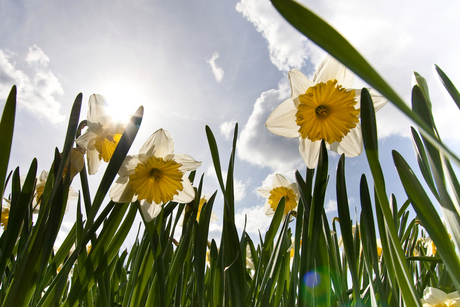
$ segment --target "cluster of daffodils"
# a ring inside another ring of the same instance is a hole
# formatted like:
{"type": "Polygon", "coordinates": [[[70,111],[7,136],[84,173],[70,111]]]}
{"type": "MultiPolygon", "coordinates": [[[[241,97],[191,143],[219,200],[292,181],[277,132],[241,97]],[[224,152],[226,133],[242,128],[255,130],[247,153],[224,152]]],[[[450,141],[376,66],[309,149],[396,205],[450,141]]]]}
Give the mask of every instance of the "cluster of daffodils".
{"type": "MultiPolygon", "coordinates": [[[[266,122],[266,126],[271,133],[290,138],[299,137],[299,151],[308,168],[313,168],[317,166],[321,141],[324,140],[328,148],[340,154],[344,153],[348,157],[354,157],[361,154],[363,145],[361,130],[361,126],[359,122],[360,112],[360,90],[352,89],[354,74],[333,58],[328,55],[317,69],[311,81],[297,69],[289,71],[289,77],[291,88],[291,98],[287,99],[272,112],[266,122]]],[[[370,90],[376,112],[388,102],[381,96],[370,90]]]]}

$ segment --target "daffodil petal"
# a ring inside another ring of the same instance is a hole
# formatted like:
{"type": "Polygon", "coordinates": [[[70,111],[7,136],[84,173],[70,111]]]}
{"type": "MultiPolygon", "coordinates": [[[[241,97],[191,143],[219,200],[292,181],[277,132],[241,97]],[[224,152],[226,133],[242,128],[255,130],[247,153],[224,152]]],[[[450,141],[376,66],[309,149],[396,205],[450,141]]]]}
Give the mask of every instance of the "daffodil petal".
{"type": "Polygon", "coordinates": [[[313,142],[310,140],[299,137],[299,151],[302,157],[308,168],[312,169],[317,167],[319,155],[321,145],[321,141],[317,141],[313,142]]]}
{"type": "Polygon", "coordinates": [[[127,177],[119,177],[114,183],[109,193],[109,195],[113,202],[120,203],[128,203],[133,202],[137,200],[137,196],[134,195],[134,192],[130,183],[129,182],[129,178],[127,177]]]}
{"type": "Polygon", "coordinates": [[[275,174],[275,175],[273,178],[272,184],[273,188],[276,187],[286,187],[290,185],[291,183],[289,180],[282,175],[280,174],[275,174]]]}
{"type": "Polygon", "coordinates": [[[92,131],[88,130],[87,131],[77,138],[75,142],[81,147],[85,149],[86,150],[88,150],[90,142],[97,137],[97,134],[92,131]]]}
{"type": "Polygon", "coordinates": [[[121,177],[127,177],[135,172],[135,167],[141,162],[137,155],[132,156],[128,155],[129,156],[126,156],[117,174],[121,177]]]}
{"type": "MultiPolygon", "coordinates": [[[[387,104],[388,100],[374,89],[368,89],[372,99],[374,107],[375,112],[379,111],[382,108],[387,104]]],[[[361,97],[361,89],[354,89],[356,94],[355,98],[357,102],[355,106],[356,109],[360,109],[360,104],[361,100],[360,95],[361,97]]]]}
{"type": "Polygon", "coordinates": [[[153,156],[164,158],[165,156],[174,152],[174,142],[172,137],[168,131],[161,129],[159,129],[150,136],[144,144],[142,148],[140,149],[139,154],[145,154],[150,157],[153,156]]]}
{"type": "Polygon", "coordinates": [[[91,123],[99,123],[103,126],[105,125],[111,121],[111,116],[108,114],[107,109],[108,107],[104,97],[98,94],[94,94],[90,96],[88,104],[89,104],[89,107],[87,115],[87,120],[91,123]]]}
{"type": "Polygon", "coordinates": [[[273,133],[281,136],[293,138],[299,136],[299,127],[296,122],[296,119],[295,115],[297,110],[292,99],[287,99],[275,109],[273,111],[268,118],[265,125],[269,131],[273,133]]]}
{"type": "Polygon", "coordinates": [[[335,142],[331,144],[326,144],[329,149],[338,153],[339,154],[345,153],[345,157],[355,157],[361,154],[363,149],[363,142],[361,129],[361,125],[362,124],[358,123],[355,128],[350,131],[342,140],[341,142],[335,142]]]}
{"type": "Polygon", "coordinates": [[[311,81],[301,72],[297,69],[292,69],[288,74],[290,82],[291,88],[291,98],[295,98],[299,96],[300,95],[305,94],[308,88],[313,86],[316,84],[315,83],[311,81]]]}
{"type": "Polygon", "coordinates": [[[150,222],[152,219],[159,215],[162,209],[162,206],[157,204],[151,204],[146,201],[147,200],[143,200],[141,201],[140,202],[140,206],[143,216],[146,221],[146,222],[150,222]]]}
{"type": "Polygon", "coordinates": [[[264,206],[264,211],[265,215],[269,216],[273,216],[274,215],[274,211],[268,202],[268,199],[264,206]]]}
{"type": "Polygon", "coordinates": [[[192,186],[191,183],[186,174],[184,174],[182,178],[182,180],[183,190],[179,192],[179,194],[174,196],[173,201],[180,203],[188,203],[192,201],[195,197],[195,191],[192,186]]]}
{"type": "Polygon", "coordinates": [[[270,194],[270,191],[274,188],[271,186],[266,186],[268,187],[264,187],[257,189],[257,190],[260,195],[265,198],[269,198],[270,194]]]}
{"type": "Polygon", "coordinates": [[[101,163],[101,162],[99,159],[99,154],[97,150],[88,150],[86,154],[87,155],[88,173],[88,174],[93,175],[97,172],[98,168],[101,163]]]}
{"type": "Polygon", "coordinates": [[[202,162],[197,161],[192,158],[191,156],[184,154],[174,154],[172,159],[178,163],[182,164],[181,165],[179,169],[184,172],[188,171],[192,171],[195,170],[201,166],[202,162]]]}
{"type": "Polygon", "coordinates": [[[432,305],[441,304],[445,303],[449,298],[448,298],[447,294],[440,290],[432,287],[426,287],[423,293],[423,299],[425,303],[432,304],[432,305]]]}
{"type": "Polygon", "coordinates": [[[338,82],[338,84],[345,88],[351,87],[353,85],[354,75],[352,72],[334,58],[331,56],[326,56],[320,64],[316,70],[313,79],[314,83],[324,82],[325,83],[330,80],[336,79],[338,82]]]}

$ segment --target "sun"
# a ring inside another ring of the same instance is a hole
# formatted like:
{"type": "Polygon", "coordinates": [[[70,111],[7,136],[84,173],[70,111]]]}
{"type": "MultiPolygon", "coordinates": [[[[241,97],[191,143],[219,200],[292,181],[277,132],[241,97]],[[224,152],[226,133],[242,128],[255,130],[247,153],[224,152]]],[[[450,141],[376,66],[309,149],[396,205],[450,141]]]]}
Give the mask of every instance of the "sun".
{"type": "Polygon", "coordinates": [[[145,104],[146,100],[144,92],[140,90],[139,86],[134,86],[126,83],[122,85],[118,82],[114,82],[102,88],[100,94],[105,98],[108,105],[110,114],[113,120],[121,122],[126,124],[130,119],[133,114],[134,114],[138,107],[145,104]]]}

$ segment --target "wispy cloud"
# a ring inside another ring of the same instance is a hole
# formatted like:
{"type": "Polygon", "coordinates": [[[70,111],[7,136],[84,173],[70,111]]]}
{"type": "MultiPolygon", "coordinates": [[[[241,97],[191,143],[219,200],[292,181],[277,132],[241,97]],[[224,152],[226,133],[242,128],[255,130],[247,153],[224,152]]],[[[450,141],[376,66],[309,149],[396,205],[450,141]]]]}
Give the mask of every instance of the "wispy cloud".
{"type": "Polygon", "coordinates": [[[259,206],[256,206],[244,208],[238,211],[235,215],[235,224],[238,230],[242,231],[244,229],[245,219],[247,217],[246,224],[246,232],[252,236],[254,235],[258,235],[260,230],[261,233],[263,233],[269,228],[271,221],[271,217],[266,216],[264,212],[264,206],[263,205],[259,206]]]}
{"type": "Polygon", "coordinates": [[[232,137],[234,130],[236,122],[235,120],[230,120],[232,121],[228,121],[221,123],[219,127],[220,129],[221,134],[228,140],[232,137]]]}
{"type": "Polygon", "coordinates": [[[60,112],[61,105],[55,98],[56,95],[62,95],[64,92],[59,80],[52,71],[46,68],[50,60],[38,46],[34,45],[28,49],[30,50],[24,60],[32,69],[25,72],[17,67],[17,55],[7,50],[0,50],[0,100],[5,100],[12,86],[17,85],[18,92],[17,96],[19,108],[25,108],[40,118],[44,118],[53,123],[63,122],[64,117],[60,112]]]}
{"type": "Polygon", "coordinates": [[[236,10],[253,23],[257,31],[260,32],[267,41],[271,62],[280,70],[287,71],[294,67],[299,68],[305,64],[305,60],[310,57],[316,59],[319,48],[315,46],[287,22],[276,10],[273,6],[270,1],[260,0],[242,0],[236,6],[236,10]]]}
{"type": "Polygon", "coordinates": [[[219,67],[215,62],[219,57],[219,54],[216,52],[215,51],[210,60],[207,60],[207,63],[209,63],[212,69],[212,71],[214,75],[217,82],[221,82],[223,78],[224,74],[224,72],[223,68],[219,67]]]}

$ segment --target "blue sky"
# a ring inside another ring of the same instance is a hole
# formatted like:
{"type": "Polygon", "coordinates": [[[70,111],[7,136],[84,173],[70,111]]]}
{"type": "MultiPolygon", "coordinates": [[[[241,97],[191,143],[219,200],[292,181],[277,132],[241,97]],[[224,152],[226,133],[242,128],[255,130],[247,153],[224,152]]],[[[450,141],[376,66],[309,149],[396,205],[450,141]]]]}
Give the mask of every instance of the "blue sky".
{"type": "MultiPolygon", "coordinates": [[[[224,1],[199,0],[195,1],[6,1],[0,4],[0,105],[1,108],[12,85],[18,85],[18,108],[10,169],[19,165],[24,174],[34,156],[38,158],[40,171],[49,169],[55,147],[61,148],[70,109],[77,94],[83,92],[82,120],[86,117],[88,97],[94,93],[102,94],[111,105],[123,114],[133,113],[141,104],[145,107],[144,119],[130,154],[135,154],[149,136],[160,127],[168,130],[176,142],[175,152],[188,154],[203,163],[196,174],[204,174],[205,194],[218,190],[204,128],[208,124],[216,136],[224,166],[228,163],[234,122],[240,124],[235,178],[237,219],[242,228],[244,214],[248,215],[248,231],[253,238],[268,226],[270,219],[262,214],[264,200],[257,195],[256,189],[269,182],[274,173],[280,172],[293,181],[295,168],[305,174],[305,167],[298,151],[298,140],[284,138],[271,134],[264,126],[265,120],[274,108],[291,95],[286,73],[292,68],[298,68],[309,77],[325,53],[290,26],[276,11],[269,2],[260,0],[224,1]]],[[[434,8],[431,1],[386,1],[384,5],[375,1],[353,0],[345,2],[323,0],[307,2],[308,7],[332,25],[350,41],[406,101],[410,101],[412,71],[416,71],[426,78],[430,87],[436,120],[443,140],[455,151],[459,153],[459,132],[458,110],[440,87],[433,72],[433,63],[438,64],[456,85],[460,84],[458,42],[452,34],[460,25],[458,15],[460,4],[450,1],[434,8]]],[[[410,121],[389,104],[378,113],[381,157],[390,193],[395,193],[401,203],[406,200],[391,160],[391,149],[397,149],[416,168],[409,132],[410,121]]],[[[346,160],[350,205],[359,209],[358,188],[360,175],[368,172],[364,155],[346,160]]],[[[331,178],[326,199],[329,218],[336,216],[334,182],[338,155],[330,153],[331,178]]],[[[220,219],[211,226],[211,235],[217,236],[222,222],[222,201],[219,195],[214,210],[220,219]]],[[[105,165],[90,179],[93,194],[102,175],[105,165]]],[[[74,218],[75,210],[71,208],[65,218],[69,224],[74,218]]],[[[364,83],[356,78],[354,88],[364,87],[364,83]]],[[[78,180],[73,184],[78,188],[78,180]]]]}

